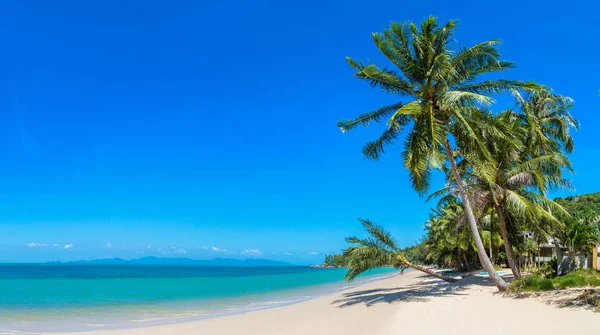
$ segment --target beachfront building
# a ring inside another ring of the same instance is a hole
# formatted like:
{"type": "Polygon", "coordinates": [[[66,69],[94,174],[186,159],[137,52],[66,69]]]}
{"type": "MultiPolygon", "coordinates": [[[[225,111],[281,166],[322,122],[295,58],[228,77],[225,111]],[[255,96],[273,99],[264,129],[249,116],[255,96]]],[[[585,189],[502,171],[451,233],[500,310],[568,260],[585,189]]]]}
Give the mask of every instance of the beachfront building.
{"type": "MultiPolygon", "coordinates": [[[[569,250],[558,241],[551,237],[549,237],[546,243],[539,246],[539,254],[535,255],[534,262],[549,262],[554,258],[563,260],[561,261],[562,267],[569,268],[572,260],[569,250]]],[[[575,266],[577,268],[586,268],[599,269],[600,267],[599,261],[600,247],[598,244],[590,252],[580,251],[576,251],[574,256],[575,266]]],[[[526,238],[532,238],[532,236],[526,236],[526,238]]]]}

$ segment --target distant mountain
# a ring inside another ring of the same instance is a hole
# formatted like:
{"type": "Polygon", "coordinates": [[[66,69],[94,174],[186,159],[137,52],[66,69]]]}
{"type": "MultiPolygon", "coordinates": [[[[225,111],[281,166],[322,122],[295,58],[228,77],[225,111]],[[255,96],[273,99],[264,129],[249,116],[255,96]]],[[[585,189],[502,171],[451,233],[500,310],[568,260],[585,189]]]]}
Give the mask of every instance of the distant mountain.
{"type": "Polygon", "coordinates": [[[187,258],[161,258],[149,256],[141,258],[129,260],[125,260],[120,258],[104,259],[91,260],[87,261],[83,260],[79,261],[59,262],[47,262],[50,264],[70,264],[93,265],[183,265],[206,266],[230,266],[234,267],[241,266],[249,267],[256,266],[292,266],[288,262],[276,261],[265,259],[238,259],[218,258],[211,260],[195,260],[187,258]]]}

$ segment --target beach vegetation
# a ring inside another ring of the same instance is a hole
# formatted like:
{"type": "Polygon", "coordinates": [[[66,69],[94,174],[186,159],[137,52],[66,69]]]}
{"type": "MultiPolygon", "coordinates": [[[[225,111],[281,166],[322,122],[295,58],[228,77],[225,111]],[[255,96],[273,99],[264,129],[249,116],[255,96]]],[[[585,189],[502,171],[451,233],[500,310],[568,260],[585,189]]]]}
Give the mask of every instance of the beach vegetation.
{"type": "Polygon", "coordinates": [[[562,276],[551,275],[546,277],[542,275],[536,274],[529,275],[519,279],[515,279],[511,284],[511,289],[516,292],[525,291],[545,291],[549,290],[582,287],[596,287],[600,286],[600,271],[592,269],[579,269],[562,276]]]}
{"type": "MultiPolygon", "coordinates": [[[[473,129],[480,121],[481,110],[494,102],[492,95],[504,92],[533,91],[541,88],[539,84],[515,80],[493,79],[480,79],[491,73],[504,72],[514,66],[512,62],[501,60],[497,46],[500,41],[494,39],[482,42],[470,47],[453,47],[455,29],[458,22],[451,20],[441,27],[435,17],[431,16],[418,25],[411,23],[392,23],[389,29],[372,35],[374,43],[382,54],[392,63],[393,67],[378,66],[347,57],[348,62],[356,71],[355,76],[369,83],[371,87],[378,87],[390,94],[405,98],[397,102],[360,115],[354,119],[337,122],[343,132],[385,120],[385,129],[378,139],[366,143],[362,153],[370,159],[378,159],[387,146],[395,142],[402,132],[406,131],[402,156],[404,166],[408,169],[413,188],[420,194],[426,194],[430,185],[432,170],[448,168],[464,206],[469,230],[481,264],[489,273],[491,278],[500,290],[507,290],[507,284],[496,272],[485,250],[478,228],[478,223],[458,166],[459,153],[456,149],[467,143],[475,149],[467,155],[487,157],[489,153],[483,141],[473,129]]],[[[487,124],[479,124],[478,128],[484,128],[487,124]]],[[[505,134],[496,133],[500,138],[505,134]]]]}
{"type": "MultiPolygon", "coordinates": [[[[597,221],[583,224],[580,215],[572,216],[569,210],[576,205],[562,206],[564,200],[554,201],[547,198],[548,191],[572,187],[564,173],[573,171],[568,155],[575,149],[570,131],[579,127],[578,121],[569,112],[574,103],[571,98],[554,93],[550,88],[531,82],[517,80],[495,79],[488,74],[504,72],[515,66],[512,62],[502,60],[497,47],[499,40],[488,40],[470,47],[455,46],[453,36],[457,21],[452,20],[441,26],[433,16],[418,24],[410,23],[394,23],[382,33],[373,33],[373,42],[390,63],[389,67],[347,58],[348,63],[356,70],[355,76],[398,98],[397,102],[360,115],[353,119],[340,121],[337,125],[344,132],[377,123],[385,125],[380,137],[365,144],[362,151],[365,157],[376,160],[403,135],[402,158],[414,189],[421,195],[428,193],[433,169],[441,170],[446,176],[445,186],[429,196],[440,200],[426,223],[426,237],[416,247],[427,262],[454,267],[459,270],[470,270],[473,266],[485,269],[499,290],[504,291],[509,287],[494,269],[505,260],[516,278],[520,278],[523,265],[533,266],[533,256],[550,237],[561,243],[570,244],[572,251],[587,249],[598,240],[597,221]],[[489,108],[495,103],[494,96],[508,92],[514,97],[515,107],[494,114],[489,108]],[[570,235],[576,225],[572,221],[581,222],[570,235]]],[[[586,213],[587,217],[599,218],[600,200],[599,196],[584,199],[594,204],[594,211],[586,213]]]]}
{"type": "Polygon", "coordinates": [[[345,255],[341,254],[336,254],[332,255],[326,255],[325,257],[324,264],[325,266],[334,267],[347,267],[348,259],[345,255]]]}
{"type": "Polygon", "coordinates": [[[431,268],[412,263],[398,246],[391,234],[379,226],[366,219],[359,219],[369,237],[361,239],[356,237],[347,237],[346,241],[352,245],[345,250],[344,254],[348,259],[346,277],[347,280],[353,280],[360,274],[378,267],[389,266],[399,269],[411,268],[428,274],[448,282],[454,282],[457,280],[437,272],[431,268]]]}

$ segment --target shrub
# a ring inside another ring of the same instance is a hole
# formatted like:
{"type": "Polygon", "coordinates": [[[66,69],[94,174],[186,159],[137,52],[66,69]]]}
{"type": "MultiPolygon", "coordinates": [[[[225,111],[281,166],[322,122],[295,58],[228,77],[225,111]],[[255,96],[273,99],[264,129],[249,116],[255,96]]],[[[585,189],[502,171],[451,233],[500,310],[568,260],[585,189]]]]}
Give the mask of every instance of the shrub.
{"type": "Polygon", "coordinates": [[[542,279],[539,284],[538,286],[539,290],[543,291],[552,290],[555,288],[553,283],[552,280],[548,279],[542,279]]]}
{"type": "Polygon", "coordinates": [[[532,269],[532,274],[538,276],[542,278],[547,278],[550,276],[554,275],[556,269],[551,266],[552,265],[547,262],[546,263],[542,263],[540,267],[536,267],[532,269]]]}
{"type": "Polygon", "coordinates": [[[556,288],[561,289],[575,287],[595,287],[600,286],[600,271],[588,269],[581,269],[563,276],[550,278],[545,278],[539,273],[535,274],[515,280],[511,283],[512,288],[518,292],[521,291],[543,291],[552,290],[556,288]]]}
{"type": "Polygon", "coordinates": [[[549,265],[552,270],[552,274],[556,275],[558,273],[556,273],[558,265],[558,261],[556,257],[553,257],[550,262],[547,263],[545,263],[549,265]]]}
{"type": "Polygon", "coordinates": [[[542,278],[536,275],[530,275],[513,281],[511,285],[514,290],[519,291],[545,291],[554,289],[554,285],[552,281],[553,280],[542,278]]]}

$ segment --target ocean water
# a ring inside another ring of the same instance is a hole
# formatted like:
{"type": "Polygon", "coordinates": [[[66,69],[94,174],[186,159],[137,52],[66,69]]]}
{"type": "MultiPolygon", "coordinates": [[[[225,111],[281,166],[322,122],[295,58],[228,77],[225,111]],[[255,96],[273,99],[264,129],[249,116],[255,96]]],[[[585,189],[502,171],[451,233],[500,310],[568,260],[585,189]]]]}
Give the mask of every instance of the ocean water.
{"type": "Polygon", "coordinates": [[[345,269],[326,269],[302,267],[249,267],[245,268],[177,266],[94,266],[72,265],[0,265],[0,334],[19,332],[23,333],[81,331],[144,326],[201,319],[285,305],[306,300],[373,280],[394,275],[398,272],[390,268],[378,269],[360,277],[353,283],[344,282],[345,269]]]}

